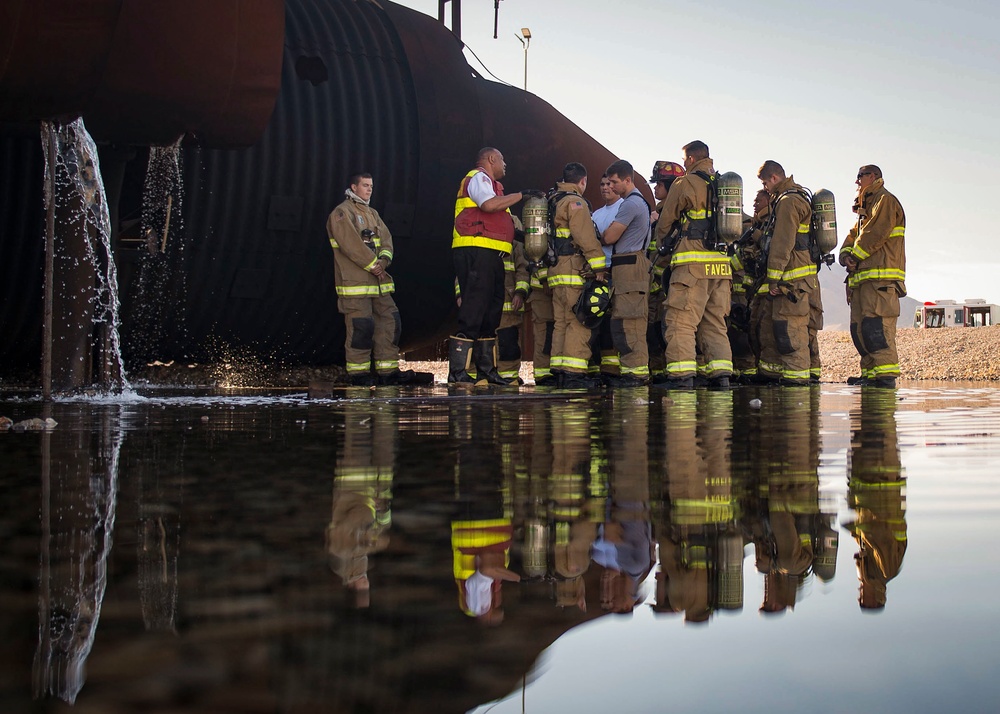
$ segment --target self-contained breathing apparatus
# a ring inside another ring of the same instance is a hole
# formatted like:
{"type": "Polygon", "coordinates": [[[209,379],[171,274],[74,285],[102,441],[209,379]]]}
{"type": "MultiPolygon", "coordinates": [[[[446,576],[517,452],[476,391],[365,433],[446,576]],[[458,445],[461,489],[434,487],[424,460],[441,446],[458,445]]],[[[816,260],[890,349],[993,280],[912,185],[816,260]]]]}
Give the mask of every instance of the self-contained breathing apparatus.
{"type": "MultiPolygon", "coordinates": [[[[675,221],[656,252],[658,258],[669,256],[674,252],[681,239],[686,238],[700,239],[706,250],[732,255],[731,246],[741,238],[743,185],[741,176],[734,172],[708,174],[702,170],[689,173],[700,178],[707,184],[707,195],[706,216],[702,218],[675,221]]],[[[670,274],[669,264],[664,270],[662,278],[663,289],[667,290],[670,274]]]]}
{"type": "MultiPolygon", "coordinates": [[[[571,192],[553,190],[545,197],[529,197],[525,202],[522,212],[522,221],[525,237],[525,254],[529,261],[528,268],[533,273],[543,267],[555,267],[560,256],[576,254],[578,250],[571,237],[558,237],[554,223],[557,204],[571,192]]],[[[594,230],[599,242],[602,236],[599,229],[594,223],[594,230]]],[[[587,207],[590,213],[591,203],[581,196],[587,207]]]]}
{"type": "MultiPolygon", "coordinates": [[[[766,279],[770,245],[775,223],[777,203],[783,198],[793,194],[800,195],[810,203],[811,215],[808,243],[811,261],[819,267],[832,265],[835,259],[833,252],[837,246],[835,201],[833,193],[826,189],[821,189],[814,194],[801,187],[787,190],[772,199],[768,216],[763,226],[748,228],[732,246],[731,253],[737,254],[747,273],[754,280],[746,293],[748,302],[752,300],[766,279]],[[759,229],[761,233],[759,245],[754,246],[752,239],[754,231],[759,229]]],[[[787,297],[794,302],[798,300],[792,293],[786,293],[787,297]]],[[[778,281],[779,286],[788,286],[778,281]]]]}

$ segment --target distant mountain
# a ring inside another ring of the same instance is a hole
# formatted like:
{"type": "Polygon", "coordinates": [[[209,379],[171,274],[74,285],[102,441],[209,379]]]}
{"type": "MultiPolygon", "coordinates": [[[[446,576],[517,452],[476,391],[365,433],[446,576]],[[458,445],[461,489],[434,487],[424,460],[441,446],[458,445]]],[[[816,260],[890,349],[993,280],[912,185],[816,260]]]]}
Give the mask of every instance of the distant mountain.
{"type": "MultiPolygon", "coordinates": [[[[846,271],[842,266],[836,264],[828,268],[824,266],[820,270],[819,275],[824,311],[824,329],[832,331],[848,331],[850,327],[850,308],[846,303],[845,287],[846,271]]],[[[897,321],[897,327],[912,327],[915,309],[923,302],[908,296],[900,299],[900,315],[897,321]]]]}

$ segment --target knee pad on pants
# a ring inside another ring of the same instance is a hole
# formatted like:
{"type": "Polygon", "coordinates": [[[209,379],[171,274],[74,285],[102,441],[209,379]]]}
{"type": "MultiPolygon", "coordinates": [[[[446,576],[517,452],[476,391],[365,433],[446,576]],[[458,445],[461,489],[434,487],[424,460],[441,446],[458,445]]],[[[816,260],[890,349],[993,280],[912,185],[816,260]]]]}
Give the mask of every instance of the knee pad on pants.
{"type": "Polygon", "coordinates": [[[858,333],[858,323],[851,323],[850,328],[851,337],[856,349],[860,356],[864,357],[869,353],[865,348],[860,336],[858,333]]]}
{"type": "Polygon", "coordinates": [[[788,323],[784,320],[776,320],[772,322],[773,329],[773,333],[775,341],[775,346],[779,354],[786,355],[794,353],[795,351],[788,332],[788,323]]]}
{"type": "Polygon", "coordinates": [[[626,355],[631,353],[632,349],[628,342],[623,319],[618,319],[612,318],[611,323],[611,334],[614,347],[621,355],[626,355]]]}
{"type": "Polygon", "coordinates": [[[861,323],[861,337],[869,352],[875,352],[889,348],[888,344],[884,331],[883,317],[863,317],[861,323]]]}
{"type": "Polygon", "coordinates": [[[512,327],[497,329],[497,347],[498,359],[501,361],[512,361],[521,359],[521,351],[518,338],[518,330],[516,326],[510,326],[512,327]]]}
{"type": "Polygon", "coordinates": [[[371,350],[373,347],[375,327],[374,317],[366,317],[364,318],[352,318],[353,333],[350,346],[352,349],[365,350],[371,350]]]}
{"type": "Polygon", "coordinates": [[[392,314],[394,325],[393,338],[392,345],[398,348],[401,336],[401,319],[398,311],[394,311],[392,314]]]}
{"type": "Polygon", "coordinates": [[[554,329],[554,321],[547,321],[545,324],[545,339],[542,348],[542,355],[551,356],[551,352],[554,329]]]}

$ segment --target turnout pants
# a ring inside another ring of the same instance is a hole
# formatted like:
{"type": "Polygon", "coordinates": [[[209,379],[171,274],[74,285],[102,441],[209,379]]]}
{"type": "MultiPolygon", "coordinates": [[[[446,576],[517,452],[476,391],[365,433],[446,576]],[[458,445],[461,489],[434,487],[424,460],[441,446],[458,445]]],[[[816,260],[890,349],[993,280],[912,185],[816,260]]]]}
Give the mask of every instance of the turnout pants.
{"type": "Polygon", "coordinates": [[[611,330],[613,342],[619,354],[621,375],[644,379],[649,377],[648,352],[646,337],[648,308],[649,262],[643,251],[612,256],[612,279],[614,290],[612,301],[611,330]]]}
{"type": "Polygon", "coordinates": [[[851,293],[851,335],[860,357],[862,376],[872,378],[884,376],[898,377],[900,372],[896,344],[896,324],[899,313],[899,288],[893,281],[862,281],[851,293]]]}
{"type": "Polygon", "coordinates": [[[344,315],[346,332],[345,349],[347,374],[354,375],[371,373],[373,355],[375,371],[380,374],[389,374],[398,369],[399,352],[398,347],[401,329],[401,323],[399,313],[391,295],[385,295],[375,298],[338,296],[338,310],[344,315]]]}
{"type": "Polygon", "coordinates": [[[818,285],[810,294],[810,306],[808,327],[809,333],[810,375],[813,380],[817,381],[821,378],[822,365],[818,340],[818,333],[824,326],[821,290],[818,285]]]}
{"type": "Polygon", "coordinates": [[[667,309],[665,318],[666,360],[666,373],[673,378],[693,377],[697,373],[710,378],[732,375],[732,355],[726,323],[731,303],[731,279],[697,277],[684,268],[672,271],[667,297],[667,309]],[[703,357],[702,366],[699,367],[697,354],[700,348],[703,357]]]}
{"type": "Polygon", "coordinates": [[[543,379],[551,375],[551,352],[554,327],[553,304],[551,290],[547,288],[534,288],[529,298],[533,335],[533,375],[535,380],[543,379]]]}
{"type": "Polygon", "coordinates": [[[810,375],[809,332],[810,292],[819,289],[816,279],[812,277],[796,281],[787,290],[787,294],[766,297],[760,327],[762,342],[759,370],[762,375],[792,382],[808,383],[810,375]]]}

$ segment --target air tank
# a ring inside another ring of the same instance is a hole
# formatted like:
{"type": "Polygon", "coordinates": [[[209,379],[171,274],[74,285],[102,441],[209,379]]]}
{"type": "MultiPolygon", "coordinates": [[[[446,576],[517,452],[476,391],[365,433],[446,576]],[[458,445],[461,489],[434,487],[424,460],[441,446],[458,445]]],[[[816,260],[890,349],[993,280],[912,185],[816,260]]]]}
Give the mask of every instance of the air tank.
{"type": "Polygon", "coordinates": [[[548,210],[548,203],[546,199],[541,197],[530,197],[525,200],[522,210],[522,223],[524,228],[526,257],[533,263],[539,263],[548,250],[549,227],[548,210]]]}
{"type": "Polygon", "coordinates": [[[834,252],[838,242],[834,193],[826,189],[820,189],[813,194],[811,205],[812,209],[812,219],[810,231],[812,242],[818,247],[821,254],[826,255],[834,252]]]}
{"type": "Polygon", "coordinates": [[[743,231],[743,184],[741,176],[734,172],[726,172],[719,175],[717,180],[718,208],[715,218],[718,239],[727,243],[731,243],[739,239],[743,231]]]}

